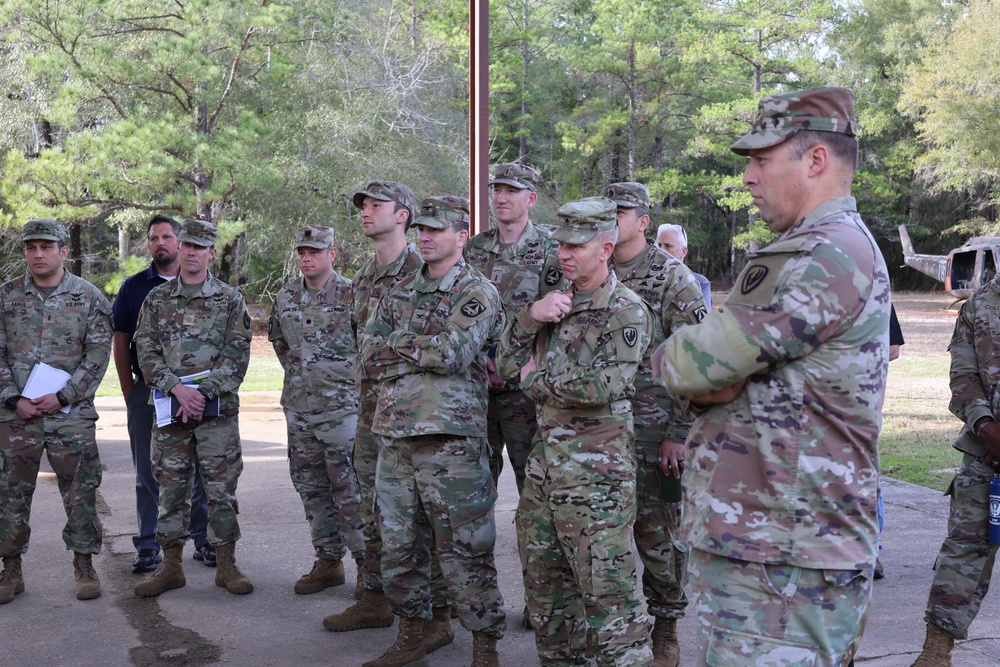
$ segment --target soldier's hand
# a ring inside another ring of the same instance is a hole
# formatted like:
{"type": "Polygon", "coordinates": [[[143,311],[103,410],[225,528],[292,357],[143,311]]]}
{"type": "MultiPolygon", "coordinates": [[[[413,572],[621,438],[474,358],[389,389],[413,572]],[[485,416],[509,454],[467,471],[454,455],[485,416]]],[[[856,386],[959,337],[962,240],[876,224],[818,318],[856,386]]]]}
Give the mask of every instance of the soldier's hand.
{"type": "Polygon", "coordinates": [[[196,389],[190,386],[184,385],[179,383],[172,388],[171,392],[177,399],[180,407],[175,417],[179,418],[182,423],[201,420],[206,403],[204,395],[196,389]]]}
{"type": "Polygon", "coordinates": [[[723,404],[731,402],[740,394],[746,383],[745,378],[729,386],[719,390],[711,391],[705,394],[692,398],[690,402],[699,407],[705,407],[716,404],[723,404]]]}
{"type": "Polygon", "coordinates": [[[680,479],[682,473],[684,468],[684,459],[685,447],[683,443],[678,443],[665,440],[660,446],[659,450],[660,464],[665,475],[674,477],[680,479]]]}
{"type": "Polygon", "coordinates": [[[39,414],[54,414],[60,410],[62,406],[55,393],[50,393],[34,399],[30,401],[39,414]]]}
{"type": "Polygon", "coordinates": [[[543,322],[558,323],[569,313],[572,305],[572,295],[558,292],[551,292],[541,299],[533,303],[529,309],[529,314],[536,322],[543,322]]]}
{"type": "Polygon", "coordinates": [[[502,388],[506,386],[506,383],[498,374],[495,360],[491,357],[487,357],[487,367],[489,388],[502,388]]]}
{"type": "Polygon", "coordinates": [[[537,365],[534,357],[531,357],[527,363],[521,368],[520,373],[520,380],[523,382],[529,373],[537,370],[537,365]]]}
{"type": "Polygon", "coordinates": [[[30,399],[22,397],[17,401],[16,412],[21,419],[25,420],[40,416],[42,415],[30,399]]]}
{"type": "Polygon", "coordinates": [[[993,421],[989,421],[979,429],[979,435],[983,442],[986,448],[986,452],[983,457],[983,461],[985,464],[995,468],[1000,467],[1000,423],[993,421]]]}

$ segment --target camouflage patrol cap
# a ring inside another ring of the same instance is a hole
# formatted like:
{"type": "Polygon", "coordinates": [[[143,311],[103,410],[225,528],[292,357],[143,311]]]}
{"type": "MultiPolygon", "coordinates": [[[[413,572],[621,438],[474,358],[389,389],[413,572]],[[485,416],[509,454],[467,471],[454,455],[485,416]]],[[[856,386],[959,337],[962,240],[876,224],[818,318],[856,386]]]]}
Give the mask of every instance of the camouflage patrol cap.
{"type": "Polygon", "coordinates": [[[503,184],[507,184],[519,189],[529,189],[533,192],[537,183],[540,178],[540,173],[535,169],[527,165],[515,162],[509,163],[501,163],[494,166],[494,176],[488,185],[503,184]]]}
{"type": "Polygon", "coordinates": [[[646,186],[637,182],[619,182],[610,184],[604,187],[601,192],[601,196],[612,200],[619,207],[631,208],[642,207],[648,209],[650,205],[649,194],[646,186]]]}
{"type": "Polygon", "coordinates": [[[394,202],[406,208],[410,213],[412,218],[415,208],[415,201],[414,194],[410,188],[402,183],[391,181],[375,181],[369,183],[363,190],[354,194],[352,200],[353,205],[360,210],[363,206],[365,197],[371,197],[377,200],[394,202]]]}
{"type": "Polygon", "coordinates": [[[820,87],[765,97],[759,102],[759,112],[750,131],[735,141],[730,147],[733,152],[747,157],[751,150],[765,148],[776,145],[805,130],[840,133],[855,137],[857,128],[854,113],[854,96],[850,89],[838,87],[820,87]]]}
{"type": "Polygon", "coordinates": [[[218,232],[217,226],[212,223],[206,221],[195,219],[188,219],[183,222],[181,226],[181,231],[178,237],[178,241],[182,243],[188,243],[205,247],[212,247],[215,245],[218,232]]]}
{"type": "Polygon", "coordinates": [[[334,247],[334,231],[331,227],[309,225],[301,228],[296,233],[296,248],[307,247],[318,249],[326,249],[334,247]]]}
{"type": "Polygon", "coordinates": [[[67,238],[67,232],[64,226],[58,221],[43,219],[38,219],[27,222],[22,229],[22,235],[21,239],[22,243],[31,240],[47,240],[61,242],[65,243],[67,238]]]}
{"type": "Polygon", "coordinates": [[[425,198],[421,201],[419,215],[413,223],[417,226],[423,226],[434,229],[443,229],[458,225],[468,230],[471,216],[470,209],[470,200],[464,198],[451,196],[425,198]]]}
{"type": "Polygon", "coordinates": [[[557,213],[559,220],[558,226],[553,229],[550,237],[560,242],[577,245],[585,243],[593,238],[599,231],[609,231],[615,229],[617,225],[617,206],[615,202],[605,197],[589,197],[580,200],[567,203],[560,207],[557,213]]]}

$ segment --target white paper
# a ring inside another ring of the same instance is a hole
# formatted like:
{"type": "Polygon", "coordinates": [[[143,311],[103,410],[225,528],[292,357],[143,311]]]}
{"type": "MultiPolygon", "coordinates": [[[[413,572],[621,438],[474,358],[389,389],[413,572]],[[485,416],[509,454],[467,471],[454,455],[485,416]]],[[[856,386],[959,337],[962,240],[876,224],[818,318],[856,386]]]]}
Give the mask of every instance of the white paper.
{"type": "MultiPolygon", "coordinates": [[[[163,394],[159,389],[153,389],[153,399],[156,423],[156,427],[163,427],[172,423],[174,416],[171,409],[172,401],[170,396],[163,394]]],[[[210,371],[206,370],[196,373],[178,377],[181,383],[190,386],[196,386],[210,375],[210,371]]]]}
{"type": "MultiPolygon", "coordinates": [[[[39,361],[32,369],[21,395],[26,398],[33,399],[49,394],[54,394],[62,390],[73,375],[39,361]]],[[[69,413],[71,406],[67,405],[59,410],[64,413],[69,413]]]]}

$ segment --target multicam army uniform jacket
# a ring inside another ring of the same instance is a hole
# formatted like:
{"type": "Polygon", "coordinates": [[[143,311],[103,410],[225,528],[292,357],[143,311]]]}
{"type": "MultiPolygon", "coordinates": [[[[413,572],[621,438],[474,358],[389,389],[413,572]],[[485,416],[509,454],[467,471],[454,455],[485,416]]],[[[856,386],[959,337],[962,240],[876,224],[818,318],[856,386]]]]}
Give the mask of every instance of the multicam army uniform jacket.
{"type": "Polygon", "coordinates": [[[71,406],[71,414],[86,419],[97,419],[93,397],[106,370],[110,357],[113,328],[111,321],[111,304],[97,288],[88,282],[66,271],[61,282],[47,298],[43,298],[27,273],[0,286],[0,403],[0,422],[20,419],[15,411],[5,407],[2,402],[21,393],[33,367],[42,362],[71,374],[71,378],[61,392],[71,406]]]}
{"type": "Polygon", "coordinates": [[[961,309],[949,347],[951,355],[950,384],[952,393],[949,409],[966,424],[953,444],[956,449],[973,456],[982,457],[986,452],[984,444],[973,430],[976,422],[985,417],[995,420],[1000,413],[1000,365],[997,360],[1000,338],[1000,278],[996,278],[981,288],[968,299],[961,309]]]}
{"type": "Polygon", "coordinates": [[[876,508],[879,466],[877,447],[888,360],[889,286],[885,261],[859,215],[853,197],[832,199],[818,206],[771,245],[752,255],[725,304],[699,324],[677,331],[654,356],[668,389],[691,398],[747,379],[745,387],[732,402],[712,406],[696,419],[688,440],[685,502],[700,510],[684,513],[683,536],[693,548],[737,559],[810,568],[872,571],[877,539],[876,508]]]}
{"type": "Polygon", "coordinates": [[[307,412],[323,412],[333,419],[357,413],[357,393],[355,389],[355,378],[357,359],[356,329],[351,297],[351,281],[333,272],[325,286],[313,296],[300,279],[285,285],[275,297],[268,325],[269,339],[285,372],[281,404],[286,409],[307,412]]]}
{"type": "MultiPolygon", "coordinates": [[[[524,306],[515,319],[507,324],[497,350],[498,373],[506,379],[519,378],[520,369],[533,357],[538,367],[526,376],[520,387],[536,402],[540,432],[547,446],[562,441],[590,441],[590,453],[577,442],[564,452],[575,461],[558,474],[580,476],[570,468],[602,467],[601,474],[634,476],[634,457],[629,466],[621,461],[607,461],[603,446],[605,442],[614,440],[627,430],[628,442],[632,440],[631,398],[634,392],[633,382],[650,341],[652,330],[649,312],[638,296],[619,282],[613,272],[588,298],[574,302],[569,314],[558,324],[535,321],[529,313],[530,304],[524,306]],[[576,424],[585,434],[577,433],[576,424]]],[[[552,461],[549,470],[561,469],[560,462],[552,461]]]]}
{"type": "Polygon", "coordinates": [[[442,278],[428,278],[425,269],[402,281],[390,290],[366,325],[362,339],[362,352],[366,376],[380,384],[379,399],[372,429],[374,433],[396,438],[433,434],[486,437],[487,386],[486,351],[502,333],[504,318],[498,292],[493,284],[477,271],[460,259],[442,278]]]}
{"type": "Polygon", "coordinates": [[[187,300],[182,295],[182,283],[178,279],[154,288],[147,297],[141,310],[134,338],[141,368],[148,385],[168,394],[179,381],[178,376],[210,370],[209,376],[199,384],[199,389],[209,398],[220,397],[220,411],[235,410],[239,405],[237,391],[243,380],[248,366],[252,323],[242,297],[238,291],[209,274],[198,293],[187,300]]]}
{"type": "Polygon", "coordinates": [[[692,420],[688,412],[687,401],[673,396],[654,378],[650,365],[650,355],[668,337],[683,326],[700,322],[707,313],[700,286],[693,273],[678,260],[658,247],[649,245],[640,264],[628,275],[620,275],[621,282],[638,295],[652,312],[652,339],[634,382],[635,394],[632,400],[636,439],[661,442],[665,440],[681,443],[686,439],[692,420]]]}
{"type": "MultiPolygon", "coordinates": [[[[532,302],[552,291],[568,289],[569,285],[563,276],[556,254],[558,243],[551,238],[548,230],[536,226],[529,220],[518,241],[506,247],[499,241],[499,230],[495,227],[471,238],[464,252],[466,261],[488,278],[497,286],[507,321],[513,319],[523,306],[532,302]]],[[[517,389],[518,382],[508,382],[506,390],[517,389]]]]}

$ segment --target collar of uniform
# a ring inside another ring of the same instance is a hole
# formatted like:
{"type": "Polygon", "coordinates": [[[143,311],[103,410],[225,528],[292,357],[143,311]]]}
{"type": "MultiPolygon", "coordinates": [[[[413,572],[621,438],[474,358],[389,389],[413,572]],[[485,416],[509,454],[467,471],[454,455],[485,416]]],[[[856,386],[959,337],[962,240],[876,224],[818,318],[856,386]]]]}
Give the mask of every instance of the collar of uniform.
{"type": "Polygon", "coordinates": [[[423,266],[420,271],[416,274],[413,285],[416,290],[422,292],[442,291],[446,292],[450,291],[460,273],[464,268],[466,264],[464,258],[460,257],[457,263],[445,274],[439,278],[432,278],[426,275],[427,266],[423,266]]]}
{"type": "Polygon", "coordinates": [[[827,217],[832,214],[844,211],[857,212],[857,206],[855,198],[851,196],[831,198],[817,206],[809,212],[782,236],[787,237],[810,232],[827,217]]]}
{"type": "Polygon", "coordinates": [[[394,276],[400,273],[408,263],[409,258],[415,254],[420,262],[418,252],[413,244],[409,243],[404,250],[398,257],[389,264],[380,268],[374,256],[370,261],[372,265],[372,272],[375,278],[382,278],[388,276],[394,276]]]}
{"type": "MultiPolygon", "coordinates": [[[[205,280],[202,285],[200,295],[197,296],[207,297],[212,296],[222,291],[221,287],[222,283],[209,272],[205,280]]],[[[179,296],[182,284],[179,276],[171,282],[171,296],[179,296]]]]}
{"type": "MultiPolygon", "coordinates": [[[[325,302],[331,286],[338,278],[338,273],[334,270],[329,277],[327,282],[318,290],[316,296],[319,301],[325,302]]],[[[305,282],[304,276],[297,283],[297,299],[300,303],[309,296],[309,292],[305,282]]]]}
{"type": "MultiPolygon", "coordinates": [[[[671,256],[665,251],[661,250],[658,246],[647,243],[646,249],[641,253],[642,257],[634,270],[629,276],[625,276],[626,279],[631,278],[641,278],[649,275],[653,266],[657,264],[667,264],[671,256]],[[661,254],[666,257],[660,257],[661,254]]],[[[613,272],[617,272],[613,256],[609,261],[609,266],[613,272]]]]}
{"type": "MultiPolygon", "coordinates": [[[[590,310],[601,310],[608,307],[611,302],[613,293],[619,282],[614,270],[610,270],[609,275],[604,282],[593,291],[589,300],[576,305],[572,309],[572,313],[590,310]]],[[[575,295],[575,287],[573,292],[575,295]]]]}
{"type": "MultiPolygon", "coordinates": [[[[529,218],[524,230],[518,240],[513,244],[512,249],[515,256],[521,254],[529,242],[534,240],[538,240],[539,236],[537,229],[529,218]]],[[[502,250],[502,244],[499,237],[499,228],[495,227],[483,233],[483,236],[488,238],[492,241],[483,247],[484,249],[495,254],[500,254],[502,250]]]]}
{"type": "MultiPolygon", "coordinates": [[[[70,290],[69,282],[72,280],[73,275],[68,268],[64,268],[64,275],[60,282],[49,296],[70,290]]],[[[30,270],[24,274],[24,289],[35,294],[41,299],[41,294],[31,279],[30,270]]]]}

